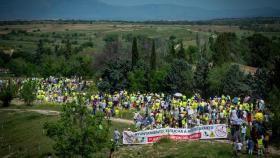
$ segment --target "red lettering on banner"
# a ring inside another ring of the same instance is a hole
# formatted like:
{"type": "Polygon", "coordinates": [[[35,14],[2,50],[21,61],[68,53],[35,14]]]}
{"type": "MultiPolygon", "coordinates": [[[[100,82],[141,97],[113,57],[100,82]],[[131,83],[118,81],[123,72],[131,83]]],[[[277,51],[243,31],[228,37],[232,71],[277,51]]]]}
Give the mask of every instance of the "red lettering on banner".
{"type": "Polygon", "coordinates": [[[172,140],[197,140],[201,138],[201,133],[193,133],[195,134],[187,135],[166,135],[158,136],[148,137],[148,143],[152,143],[158,141],[160,138],[165,137],[166,137],[172,140]]]}

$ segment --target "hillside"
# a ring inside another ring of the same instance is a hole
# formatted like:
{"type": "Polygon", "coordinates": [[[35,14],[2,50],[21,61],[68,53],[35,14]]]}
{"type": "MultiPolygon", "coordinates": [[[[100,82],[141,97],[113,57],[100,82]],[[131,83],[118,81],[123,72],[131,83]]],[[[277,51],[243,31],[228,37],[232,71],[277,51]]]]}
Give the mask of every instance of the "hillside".
{"type": "Polygon", "coordinates": [[[119,6],[107,4],[98,0],[86,0],[82,1],[74,0],[57,0],[41,1],[31,0],[27,1],[13,0],[5,0],[0,2],[0,20],[8,20],[23,19],[27,20],[36,19],[80,19],[103,20],[131,20],[135,21],[148,20],[201,20],[221,18],[232,18],[255,17],[262,16],[260,17],[279,16],[280,14],[280,10],[267,7],[262,7],[250,9],[211,9],[206,9],[198,7],[184,6],[173,4],[151,4],[128,6],[119,6]]]}

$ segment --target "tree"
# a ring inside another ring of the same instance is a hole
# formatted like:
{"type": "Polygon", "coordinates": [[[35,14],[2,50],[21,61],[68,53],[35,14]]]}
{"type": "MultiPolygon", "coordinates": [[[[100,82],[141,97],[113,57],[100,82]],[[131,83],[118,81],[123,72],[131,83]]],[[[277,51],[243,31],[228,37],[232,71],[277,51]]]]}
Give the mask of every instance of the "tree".
{"type": "Polygon", "coordinates": [[[198,47],[190,45],[187,50],[187,53],[188,63],[193,64],[198,60],[198,56],[199,52],[198,47]]]}
{"type": "Polygon", "coordinates": [[[206,81],[208,80],[209,64],[207,60],[203,58],[202,58],[196,66],[196,69],[194,73],[194,77],[193,84],[194,90],[200,94],[201,94],[202,97],[205,98],[207,97],[207,92],[209,88],[209,83],[206,81]]]}
{"type": "Polygon", "coordinates": [[[185,59],[186,58],[185,51],[182,40],[180,43],[180,46],[177,57],[180,59],[185,59]]]}
{"type": "Polygon", "coordinates": [[[212,58],[214,62],[214,65],[221,65],[226,62],[228,62],[232,60],[232,52],[234,55],[235,51],[234,49],[237,47],[233,47],[236,45],[237,39],[236,34],[234,33],[221,33],[223,34],[219,34],[213,46],[214,51],[213,54],[212,58]]]}
{"type": "Polygon", "coordinates": [[[37,45],[37,48],[35,56],[35,60],[36,64],[40,64],[42,59],[43,54],[45,53],[43,40],[40,39],[37,45]]]}
{"type": "MultiPolygon", "coordinates": [[[[90,56],[86,55],[72,55],[70,59],[67,62],[69,70],[68,72],[68,76],[91,76],[92,72],[91,70],[91,66],[92,58],[90,56]]],[[[62,69],[64,69],[63,67],[62,69]]]]}
{"type": "Polygon", "coordinates": [[[173,58],[175,58],[176,57],[175,44],[174,40],[171,40],[170,43],[170,53],[173,58]]]}
{"type": "Polygon", "coordinates": [[[137,62],[139,59],[139,57],[137,45],[137,38],[135,37],[133,38],[132,49],[132,70],[133,68],[137,63],[137,62]]]}
{"type": "Polygon", "coordinates": [[[15,96],[16,96],[17,88],[15,84],[10,80],[7,81],[9,82],[5,84],[5,82],[0,88],[0,100],[1,100],[4,107],[6,107],[10,105],[10,103],[15,96]]]}
{"type": "Polygon", "coordinates": [[[1,66],[3,66],[7,65],[5,64],[8,63],[12,58],[12,56],[10,54],[6,53],[5,53],[2,51],[0,51],[0,59],[3,63],[3,65],[1,63],[1,66]]]}
{"type": "Polygon", "coordinates": [[[66,40],[65,49],[65,54],[64,54],[66,59],[69,59],[72,55],[72,47],[71,43],[69,39],[66,40]]]}
{"type": "Polygon", "coordinates": [[[185,60],[180,59],[176,59],[172,62],[170,70],[167,75],[164,82],[166,87],[167,92],[171,93],[180,92],[190,96],[192,95],[192,81],[193,77],[192,68],[185,60]]]}
{"type": "Polygon", "coordinates": [[[249,93],[250,89],[250,87],[246,84],[245,79],[246,76],[245,76],[243,72],[240,71],[239,65],[233,64],[235,65],[231,65],[229,69],[226,73],[224,78],[222,79],[221,86],[222,92],[223,94],[233,96],[246,95],[249,93]]]}
{"type": "Polygon", "coordinates": [[[168,68],[167,66],[159,70],[154,71],[151,75],[150,78],[149,83],[150,91],[153,92],[159,92],[157,93],[167,92],[167,90],[166,90],[164,85],[166,85],[165,83],[165,79],[169,70],[169,66],[168,68]]]}
{"type": "Polygon", "coordinates": [[[147,78],[145,76],[145,72],[143,70],[139,69],[134,69],[134,70],[129,72],[128,75],[129,87],[130,91],[135,92],[139,92],[137,91],[144,92],[146,89],[147,78]]]}
{"type": "Polygon", "coordinates": [[[151,71],[157,70],[156,69],[156,59],[157,55],[156,57],[155,45],[155,41],[153,39],[152,44],[152,49],[150,61],[150,65],[151,71]]]}
{"type": "Polygon", "coordinates": [[[271,43],[270,39],[266,37],[261,34],[255,34],[247,38],[249,43],[249,49],[250,53],[248,55],[250,56],[247,58],[251,59],[247,62],[250,66],[261,67],[267,66],[268,62],[270,58],[271,52],[271,43]]]}
{"type": "Polygon", "coordinates": [[[274,60],[272,62],[273,65],[271,69],[270,70],[271,73],[270,76],[271,74],[270,79],[271,83],[275,85],[279,90],[280,88],[280,76],[279,78],[280,74],[280,55],[279,55],[275,57],[274,56],[274,60]]]}
{"type": "Polygon", "coordinates": [[[210,69],[209,74],[208,72],[208,77],[209,89],[213,95],[214,94],[221,95],[222,93],[222,82],[226,74],[227,73],[230,66],[230,64],[226,63],[222,64],[224,65],[213,67],[215,68],[210,69]]]}
{"type": "Polygon", "coordinates": [[[269,82],[269,79],[270,75],[268,70],[264,68],[259,68],[261,69],[257,69],[256,73],[254,75],[250,76],[248,76],[251,81],[249,81],[248,85],[250,85],[251,89],[251,93],[252,97],[257,99],[260,98],[264,98],[268,95],[269,89],[270,91],[271,86],[269,82]]]}
{"type": "Polygon", "coordinates": [[[196,33],[196,45],[198,49],[198,52],[200,52],[201,43],[200,40],[199,33],[196,33]]]}
{"type": "Polygon", "coordinates": [[[280,90],[275,86],[273,86],[268,96],[267,101],[268,101],[267,105],[269,105],[272,113],[271,119],[272,125],[273,141],[275,142],[279,142],[280,136],[280,100],[279,102],[280,94],[280,90]]]}
{"type": "Polygon", "coordinates": [[[61,61],[57,60],[58,58],[56,56],[52,55],[51,56],[45,55],[40,66],[40,73],[43,77],[47,77],[55,75],[56,76],[60,75],[59,74],[59,71],[61,71],[61,66],[60,68],[61,61]]]}
{"type": "Polygon", "coordinates": [[[27,105],[31,105],[32,103],[36,98],[36,82],[31,80],[26,80],[28,81],[24,82],[20,91],[20,96],[24,101],[27,105]]]}
{"type": "Polygon", "coordinates": [[[112,92],[122,90],[126,88],[127,88],[128,84],[128,78],[127,80],[128,74],[128,73],[131,69],[130,65],[128,60],[122,60],[118,58],[117,59],[111,60],[106,63],[106,65],[102,71],[100,76],[102,79],[101,81],[96,84],[100,85],[98,86],[99,90],[109,88],[109,91],[112,92]]]}
{"type": "Polygon", "coordinates": [[[109,146],[109,128],[111,124],[109,120],[105,119],[103,113],[98,113],[95,115],[91,115],[86,105],[85,100],[82,95],[78,95],[77,100],[62,106],[62,110],[60,114],[59,120],[55,122],[48,122],[44,124],[44,129],[46,129],[46,135],[55,141],[55,143],[53,147],[58,157],[78,157],[85,158],[92,157],[96,152],[109,146]]]}
{"type": "Polygon", "coordinates": [[[169,63],[171,63],[173,60],[174,58],[175,60],[176,56],[175,43],[173,38],[170,38],[168,42],[168,54],[166,55],[165,60],[169,63]]]}

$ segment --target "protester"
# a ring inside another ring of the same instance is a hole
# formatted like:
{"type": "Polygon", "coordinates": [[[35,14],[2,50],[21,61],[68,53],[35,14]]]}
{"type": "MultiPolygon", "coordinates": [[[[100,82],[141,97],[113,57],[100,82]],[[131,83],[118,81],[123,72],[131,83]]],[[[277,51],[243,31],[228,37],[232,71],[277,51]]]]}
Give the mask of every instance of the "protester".
{"type": "Polygon", "coordinates": [[[259,136],[258,140],[257,138],[258,148],[258,155],[263,155],[263,140],[262,136],[259,136]]]}
{"type": "Polygon", "coordinates": [[[118,146],[119,144],[119,140],[121,135],[119,131],[117,130],[119,129],[115,129],[114,133],[114,137],[115,145],[118,146]]]}
{"type": "Polygon", "coordinates": [[[247,142],[248,148],[247,146],[248,150],[248,154],[251,155],[253,154],[254,146],[254,142],[251,137],[250,137],[247,142]]]}
{"type": "MultiPolygon", "coordinates": [[[[32,78],[36,81],[37,93],[37,103],[55,103],[60,104],[75,101],[78,94],[83,94],[89,108],[92,108],[92,114],[94,115],[98,112],[103,112],[109,118],[122,116],[123,111],[134,113],[133,118],[136,130],[146,130],[158,128],[189,128],[203,125],[222,124],[226,124],[229,138],[233,140],[236,144],[241,143],[245,143],[246,138],[251,138],[247,141],[248,149],[248,153],[252,154],[255,149],[259,154],[263,154],[263,147],[266,154],[268,151],[269,135],[267,132],[270,119],[270,112],[263,99],[254,100],[249,96],[244,97],[223,95],[206,98],[201,98],[199,94],[189,97],[184,95],[174,96],[170,94],[156,93],[129,93],[125,90],[117,92],[111,94],[102,92],[97,92],[94,94],[89,94],[86,90],[90,84],[79,78],[60,78],[50,77],[48,78],[32,78]],[[264,134],[264,139],[259,138],[264,134]]],[[[118,130],[115,130],[115,141],[118,145],[120,136],[118,130]]],[[[18,82],[23,84],[24,80],[18,82]]]]}
{"type": "Polygon", "coordinates": [[[246,135],[247,129],[247,128],[245,124],[243,124],[241,128],[241,140],[244,144],[246,135]]]}

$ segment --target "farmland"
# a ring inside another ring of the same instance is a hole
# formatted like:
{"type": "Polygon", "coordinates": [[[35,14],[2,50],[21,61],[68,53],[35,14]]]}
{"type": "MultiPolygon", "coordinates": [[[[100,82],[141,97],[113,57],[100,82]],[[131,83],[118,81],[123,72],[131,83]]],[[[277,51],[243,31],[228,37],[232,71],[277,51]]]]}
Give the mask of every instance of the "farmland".
{"type": "Polygon", "coordinates": [[[102,51],[104,44],[103,40],[107,35],[118,34],[122,40],[123,46],[127,45],[127,38],[131,35],[139,35],[151,38],[158,38],[167,39],[171,36],[174,36],[179,39],[183,40],[186,48],[190,45],[195,45],[196,43],[197,35],[202,40],[206,40],[211,34],[215,34],[217,32],[224,32],[229,31],[238,32],[240,35],[245,34],[250,34],[250,31],[240,30],[238,26],[224,26],[194,25],[159,25],[139,24],[105,23],[96,23],[92,24],[34,24],[12,25],[4,25],[0,26],[0,48],[8,50],[10,49],[35,52],[38,40],[41,39],[46,42],[48,47],[52,47],[56,44],[60,44],[64,40],[69,38],[74,46],[77,47],[87,42],[92,42],[94,46],[83,49],[82,52],[88,52],[93,53],[102,51]]]}

